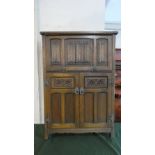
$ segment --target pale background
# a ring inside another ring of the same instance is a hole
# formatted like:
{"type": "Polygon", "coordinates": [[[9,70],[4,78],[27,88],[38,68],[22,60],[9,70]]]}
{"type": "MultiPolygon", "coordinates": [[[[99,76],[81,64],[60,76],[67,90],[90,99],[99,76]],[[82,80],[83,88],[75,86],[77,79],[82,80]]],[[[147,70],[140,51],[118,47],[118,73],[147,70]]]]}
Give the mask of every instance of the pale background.
{"type": "Polygon", "coordinates": [[[34,123],[44,123],[44,109],[43,86],[43,80],[42,71],[43,73],[42,64],[42,43],[41,38],[40,31],[102,31],[106,29],[111,30],[117,30],[119,33],[116,40],[116,48],[120,48],[120,33],[121,29],[120,22],[121,22],[120,15],[120,0],[64,0],[35,0],[35,52],[34,56],[35,60],[35,74],[34,81],[35,85],[34,92],[34,123]]]}

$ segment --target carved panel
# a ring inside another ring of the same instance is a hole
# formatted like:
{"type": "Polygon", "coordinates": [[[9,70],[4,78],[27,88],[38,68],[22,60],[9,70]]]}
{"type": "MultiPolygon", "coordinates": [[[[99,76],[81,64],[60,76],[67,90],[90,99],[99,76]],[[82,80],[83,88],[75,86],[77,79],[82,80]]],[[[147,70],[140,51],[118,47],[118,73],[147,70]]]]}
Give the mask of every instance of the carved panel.
{"type": "Polygon", "coordinates": [[[84,96],[84,122],[91,123],[95,122],[94,121],[94,93],[85,93],[84,96]]]}
{"type": "Polygon", "coordinates": [[[52,81],[52,87],[55,88],[73,88],[74,86],[74,79],[72,78],[53,78],[52,81]]]}
{"type": "Polygon", "coordinates": [[[97,52],[97,64],[100,65],[108,65],[108,39],[104,38],[102,39],[97,39],[97,50],[96,48],[97,52]]]}
{"type": "Polygon", "coordinates": [[[50,106],[51,110],[50,108],[51,113],[51,117],[52,123],[60,123],[61,121],[61,94],[59,93],[53,93],[55,94],[51,94],[51,98],[50,102],[51,101],[50,106]]]}
{"type": "Polygon", "coordinates": [[[61,40],[59,39],[51,39],[50,42],[50,64],[52,65],[56,65],[61,64],[61,40]]]}
{"type": "Polygon", "coordinates": [[[107,87],[108,84],[107,83],[108,80],[107,77],[86,77],[85,80],[85,87],[88,88],[100,88],[107,87]]]}
{"type": "Polygon", "coordinates": [[[75,94],[73,93],[66,93],[65,96],[65,123],[74,123],[75,121],[75,102],[76,104],[75,98],[75,94]]]}
{"type": "Polygon", "coordinates": [[[98,94],[97,92],[97,121],[100,122],[106,122],[107,118],[107,93],[103,92],[99,92],[98,94]]]}
{"type": "Polygon", "coordinates": [[[66,39],[65,42],[65,61],[67,65],[71,65],[86,64],[91,64],[93,59],[93,40],[91,39],[86,39],[83,38],[79,39],[66,39]]]}

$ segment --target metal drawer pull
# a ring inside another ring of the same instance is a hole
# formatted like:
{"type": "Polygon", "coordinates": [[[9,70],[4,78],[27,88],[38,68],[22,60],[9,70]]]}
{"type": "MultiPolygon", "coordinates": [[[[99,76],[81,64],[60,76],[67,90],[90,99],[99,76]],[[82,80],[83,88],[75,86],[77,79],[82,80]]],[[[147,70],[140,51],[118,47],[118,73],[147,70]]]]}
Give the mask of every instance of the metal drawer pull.
{"type": "Polygon", "coordinates": [[[76,93],[74,94],[79,94],[79,89],[80,88],[76,87],[74,92],[76,93]]]}
{"type": "Polygon", "coordinates": [[[83,95],[84,93],[84,88],[80,88],[80,95],[83,95]]]}

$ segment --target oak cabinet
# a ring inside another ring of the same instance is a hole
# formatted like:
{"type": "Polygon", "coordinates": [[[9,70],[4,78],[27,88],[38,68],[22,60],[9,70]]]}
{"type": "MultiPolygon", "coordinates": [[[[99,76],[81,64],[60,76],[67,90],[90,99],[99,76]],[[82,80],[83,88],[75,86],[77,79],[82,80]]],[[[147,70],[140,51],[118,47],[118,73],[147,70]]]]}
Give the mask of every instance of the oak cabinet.
{"type": "Polygon", "coordinates": [[[45,138],[48,138],[49,133],[75,133],[98,132],[102,132],[113,133],[114,113],[114,54],[115,36],[118,32],[108,31],[102,32],[41,32],[43,40],[43,51],[44,73],[44,90],[45,124],[45,138]]]}

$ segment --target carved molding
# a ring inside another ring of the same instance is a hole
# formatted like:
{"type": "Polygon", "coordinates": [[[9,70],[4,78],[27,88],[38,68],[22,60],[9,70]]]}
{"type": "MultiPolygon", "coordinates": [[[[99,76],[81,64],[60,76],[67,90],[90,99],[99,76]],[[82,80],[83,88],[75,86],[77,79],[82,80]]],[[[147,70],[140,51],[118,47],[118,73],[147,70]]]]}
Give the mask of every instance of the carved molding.
{"type": "Polygon", "coordinates": [[[97,39],[97,64],[98,64],[101,65],[99,64],[104,65],[108,65],[108,39],[104,38],[100,38],[102,39],[97,39]]]}
{"type": "Polygon", "coordinates": [[[61,40],[59,39],[51,39],[50,42],[50,61],[51,65],[56,65],[61,64],[61,40]]]}
{"type": "Polygon", "coordinates": [[[107,78],[105,77],[86,77],[85,80],[85,87],[88,88],[98,88],[107,87],[107,78]]]}
{"type": "Polygon", "coordinates": [[[72,78],[53,78],[53,82],[52,87],[55,88],[73,88],[74,86],[74,79],[72,78]]]}
{"type": "Polygon", "coordinates": [[[78,39],[66,39],[64,43],[65,43],[65,53],[66,59],[65,57],[66,61],[65,59],[66,64],[70,65],[71,64],[91,64],[93,59],[93,41],[92,39],[88,39],[80,38],[78,39]]]}

